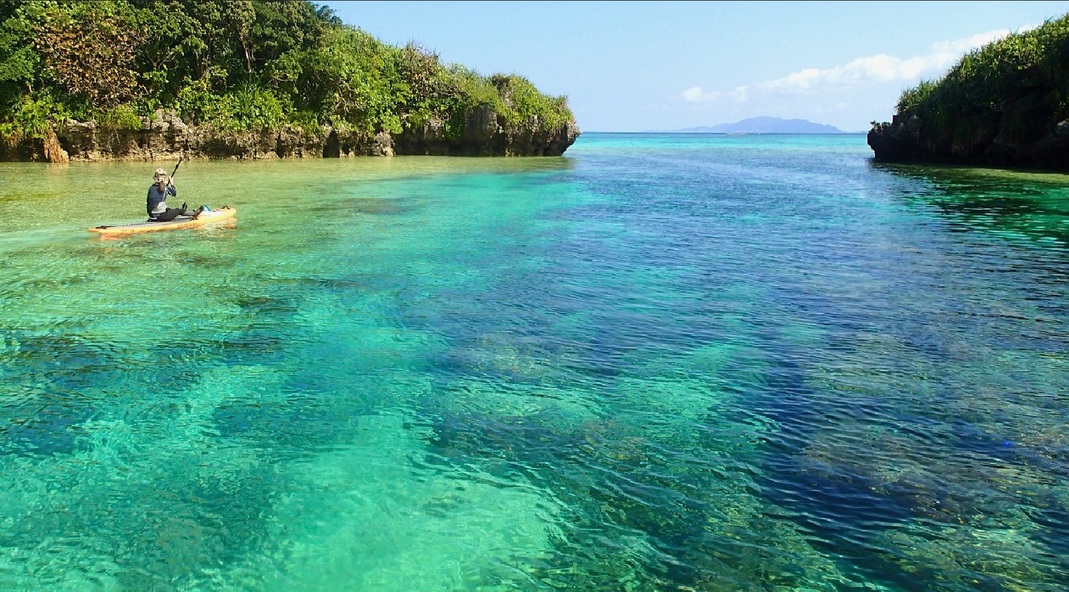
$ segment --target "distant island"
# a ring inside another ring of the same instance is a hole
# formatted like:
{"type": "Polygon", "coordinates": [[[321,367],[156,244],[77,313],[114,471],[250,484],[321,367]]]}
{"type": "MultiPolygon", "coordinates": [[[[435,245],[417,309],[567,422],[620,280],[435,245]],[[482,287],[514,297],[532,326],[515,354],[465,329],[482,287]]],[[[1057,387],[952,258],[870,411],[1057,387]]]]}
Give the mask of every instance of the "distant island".
{"type": "Polygon", "coordinates": [[[801,119],[787,119],[765,116],[745,119],[735,123],[730,123],[707,126],[686,128],[673,131],[684,133],[728,133],[751,134],[837,134],[848,133],[830,125],[819,124],[801,119]]]}

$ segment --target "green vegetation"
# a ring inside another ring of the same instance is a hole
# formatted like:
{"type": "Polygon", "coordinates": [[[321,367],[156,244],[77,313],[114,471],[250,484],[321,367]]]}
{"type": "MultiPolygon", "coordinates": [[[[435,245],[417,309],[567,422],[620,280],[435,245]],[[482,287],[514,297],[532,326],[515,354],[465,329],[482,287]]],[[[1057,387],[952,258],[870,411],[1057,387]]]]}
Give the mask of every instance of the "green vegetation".
{"type": "Polygon", "coordinates": [[[546,97],[522,77],[507,74],[484,77],[460,66],[442,64],[437,55],[414,45],[394,48],[359,30],[341,23],[331,10],[303,0],[257,1],[239,0],[0,0],[0,139],[9,142],[42,137],[51,126],[70,117],[120,129],[135,129],[158,109],[173,110],[187,123],[234,131],[293,124],[311,130],[325,124],[372,135],[384,130],[395,134],[440,120],[450,138],[460,136],[466,117],[480,109],[491,109],[512,124],[523,124],[550,131],[574,119],[563,97],[546,97]]]}
{"type": "Polygon", "coordinates": [[[916,116],[923,122],[926,136],[935,143],[965,145],[976,144],[998,133],[1008,142],[1029,142],[1050,134],[1057,123],[1069,118],[1069,15],[1047,21],[1036,29],[1016,33],[968,53],[939,81],[926,81],[902,93],[895,109],[902,120],[916,116]]]}

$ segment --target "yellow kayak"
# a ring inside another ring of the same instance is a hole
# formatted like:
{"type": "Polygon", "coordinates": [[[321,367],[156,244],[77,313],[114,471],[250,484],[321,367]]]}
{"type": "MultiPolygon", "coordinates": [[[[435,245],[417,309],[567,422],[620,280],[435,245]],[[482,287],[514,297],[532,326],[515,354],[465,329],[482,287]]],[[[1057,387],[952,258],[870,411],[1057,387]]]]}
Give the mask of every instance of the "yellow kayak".
{"type": "Polygon", "coordinates": [[[229,206],[224,206],[220,209],[203,211],[197,217],[187,216],[180,216],[171,221],[165,222],[146,222],[122,225],[100,226],[89,228],[88,232],[109,236],[116,236],[158,231],[194,228],[234,218],[236,214],[236,209],[229,206]]]}

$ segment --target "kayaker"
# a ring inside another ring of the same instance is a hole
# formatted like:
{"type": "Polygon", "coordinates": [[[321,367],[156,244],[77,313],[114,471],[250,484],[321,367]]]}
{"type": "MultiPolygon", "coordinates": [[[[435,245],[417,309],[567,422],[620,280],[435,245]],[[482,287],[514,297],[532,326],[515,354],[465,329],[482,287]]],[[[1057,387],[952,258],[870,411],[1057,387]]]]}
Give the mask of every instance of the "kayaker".
{"type": "Polygon", "coordinates": [[[153,174],[154,183],[148,188],[146,208],[150,221],[170,221],[180,215],[186,215],[186,205],[184,202],[181,208],[168,208],[166,204],[167,195],[176,196],[177,191],[173,181],[162,168],[157,168],[153,174]]]}

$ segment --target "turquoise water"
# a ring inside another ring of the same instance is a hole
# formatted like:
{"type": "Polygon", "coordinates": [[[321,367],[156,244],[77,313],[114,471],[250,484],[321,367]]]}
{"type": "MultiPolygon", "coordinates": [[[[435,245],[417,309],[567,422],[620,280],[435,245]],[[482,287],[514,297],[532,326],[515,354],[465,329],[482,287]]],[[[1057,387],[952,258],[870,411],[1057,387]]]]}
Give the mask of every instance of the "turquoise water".
{"type": "Polygon", "coordinates": [[[181,200],[239,209],[236,225],[105,240],[86,233],[87,226],[139,221],[154,163],[0,166],[0,590],[777,590],[1064,590],[1069,583],[1069,176],[876,165],[862,136],[743,136],[584,134],[563,158],[466,159],[431,158],[183,163],[176,177],[181,200]]]}

